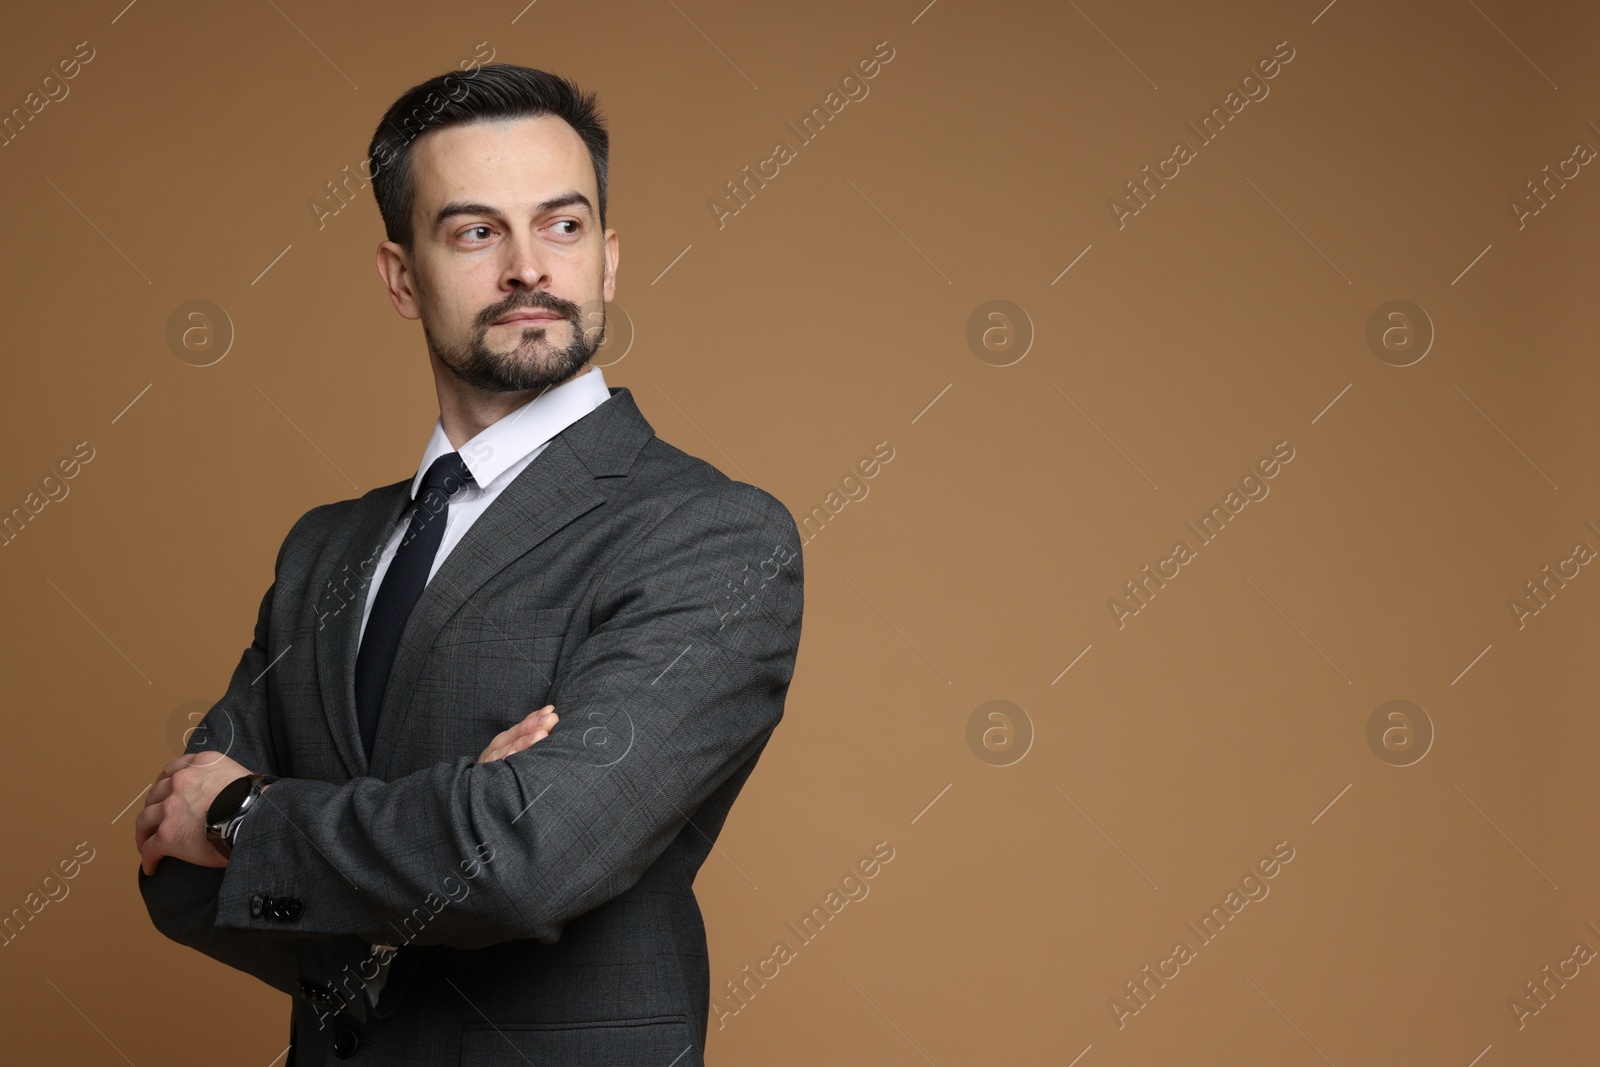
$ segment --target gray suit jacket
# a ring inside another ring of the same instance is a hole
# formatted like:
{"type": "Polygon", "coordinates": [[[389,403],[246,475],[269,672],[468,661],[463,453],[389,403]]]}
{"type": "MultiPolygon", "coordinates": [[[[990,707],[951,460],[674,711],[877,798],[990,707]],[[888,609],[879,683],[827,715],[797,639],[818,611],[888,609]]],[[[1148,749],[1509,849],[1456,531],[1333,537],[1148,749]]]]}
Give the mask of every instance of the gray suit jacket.
{"type": "Polygon", "coordinates": [[[224,696],[195,731],[187,750],[222,750],[253,771],[282,775],[245,819],[229,866],[210,869],[167,857],[138,887],[160,932],[293,995],[291,1063],[305,1067],[347,1058],[376,1065],[701,1065],[709,1014],[708,951],[692,882],[782,713],[802,629],[803,577],[798,529],[779,500],[658,439],[626,388],[611,388],[611,398],[559,434],[476,521],[431,579],[407,624],[387,686],[370,766],[359,741],[353,684],[359,625],[371,572],[394,524],[408,520],[410,478],[304,514],[285,538],[254,632],[224,696]],[[474,762],[492,737],[549,702],[561,719],[549,738],[499,761],[474,762]],[[369,1010],[362,979],[376,971],[371,943],[399,946],[378,1004],[369,1010]]]}

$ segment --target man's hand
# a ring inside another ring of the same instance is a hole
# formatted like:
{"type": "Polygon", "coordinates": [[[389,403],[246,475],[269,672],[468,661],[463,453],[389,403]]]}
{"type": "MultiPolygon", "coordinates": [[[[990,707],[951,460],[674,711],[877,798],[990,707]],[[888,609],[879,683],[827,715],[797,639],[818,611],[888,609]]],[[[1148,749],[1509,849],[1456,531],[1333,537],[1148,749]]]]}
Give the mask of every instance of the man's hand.
{"type": "Polygon", "coordinates": [[[229,783],[253,772],[221,753],[201,751],[177,756],[165,766],[146,796],[145,806],[134,822],[136,847],[143,857],[141,866],[146,875],[153,875],[163,856],[171,856],[200,866],[225,867],[228,863],[205,838],[205,816],[216,795],[229,783]]]}
{"type": "Polygon", "coordinates": [[[497,735],[488,745],[476,762],[482,763],[501,758],[529,747],[549,734],[558,720],[552,704],[530,713],[522,721],[497,735]]]}
{"type": "MultiPolygon", "coordinates": [[[[145,798],[145,806],[135,821],[135,843],[143,858],[142,865],[145,875],[153,875],[163,856],[172,856],[200,866],[225,867],[228,863],[205,838],[205,815],[221,788],[252,771],[225,755],[213,752],[199,752],[178,756],[166,765],[145,798]]],[[[548,735],[558,721],[553,705],[545,705],[494,738],[476,761],[483,764],[525,749],[548,735]]]]}

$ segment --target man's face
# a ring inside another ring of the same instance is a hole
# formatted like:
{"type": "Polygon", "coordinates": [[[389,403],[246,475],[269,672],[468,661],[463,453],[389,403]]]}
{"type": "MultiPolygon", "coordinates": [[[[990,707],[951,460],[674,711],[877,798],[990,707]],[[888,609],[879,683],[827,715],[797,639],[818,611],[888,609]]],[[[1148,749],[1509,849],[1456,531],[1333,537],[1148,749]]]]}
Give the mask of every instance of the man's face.
{"type": "Polygon", "coordinates": [[[395,268],[408,259],[398,245],[384,242],[378,260],[398,310],[408,318],[421,318],[430,351],[457,379],[483,392],[537,390],[566,380],[585,367],[603,338],[604,304],[614,297],[617,239],[614,231],[599,229],[597,181],[587,149],[571,125],[553,115],[489,121],[434,130],[417,139],[412,152],[414,246],[407,270],[395,268]]]}

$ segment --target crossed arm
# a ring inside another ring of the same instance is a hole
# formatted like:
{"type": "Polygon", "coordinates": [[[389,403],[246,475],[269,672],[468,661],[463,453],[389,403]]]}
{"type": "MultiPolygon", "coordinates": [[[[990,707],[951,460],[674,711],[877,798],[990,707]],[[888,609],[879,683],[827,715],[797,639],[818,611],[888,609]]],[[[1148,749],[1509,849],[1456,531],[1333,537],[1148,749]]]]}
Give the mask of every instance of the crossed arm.
{"type": "MultiPolygon", "coordinates": [[[[162,859],[169,856],[203,867],[226,867],[228,862],[208,842],[204,833],[209,808],[224,786],[242,776],[257,773],[223,753],[207,750],[190,744],[186,753],[168,762],[146,794],[144,807],[134,822],[135,844],[142,857],[141,870],[144,875],[154,875],[162,859]]],[[[522,750],[547,736],[559,720],[552,704],[544,706],[495,736],[480,754],[476,762],[488,762],[522,750]]]]}
{"type": "MultiPolygon", "coordinates": [[[[475,948],[521,937],[554,942],[567,921],[626,890],[653,863],[701,803],[764,745],[781,714],[798,644],[804,587],[797,533],[787,510],[769,494],[729,481],[684,501],[634,544],[604,579],[596,604],[597,626],[571,656],[557,680],[567,726],[487,762],[463,756],[388,782],[366,776],[341,783],[282,777],[249,814],[226,867],[207,868],[176,859],[139,878],[148,909],[161,932],[292,993],[297,976],[368,954],[368,942],[393,942],[404,928],[409,943],[475,948]],[[251,895],[292,884],[305,903],[293,925],[250,914],[251,895]],[[442,893],[451,899],[413,933],[407,920],[442,893]],[[468,871],[475,891],[457,898],[448,887],[468,871]]],[[[264,687],[249,684],[265,670],[269,589],[255,633],[220,708],[232,708],[239,771],[274,771],[264,687]]],[[[158,804],[181,816],[226,783],[208,783],[193,741],[158,804]]]]}

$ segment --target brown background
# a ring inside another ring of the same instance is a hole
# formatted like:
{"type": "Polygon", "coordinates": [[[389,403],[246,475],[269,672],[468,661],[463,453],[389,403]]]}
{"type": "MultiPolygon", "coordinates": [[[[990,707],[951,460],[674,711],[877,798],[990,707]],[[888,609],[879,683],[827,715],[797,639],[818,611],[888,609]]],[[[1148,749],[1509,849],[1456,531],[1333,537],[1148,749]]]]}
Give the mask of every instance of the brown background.
{"type": "Polygon", "coordinates": [[[808,513],[879,440],[896,454],[806,547],[806,628],[785,718],[696,885],[707,916],[716,996],[882,840],[896,858],[709,1041],[712,1064],[1569,1064],[1593,1058],[1600,979],[1588,965],[1520,1029],[1507,1002],[1582,942],[1600,951],[1594,646],[1600,578],[1590,564],[1520,630],[1507,601],[1583,542],[1599,551],[1593,298],[1600,176],[1590,164],[1520,230],[1508,201],[1582,142],[1600,148],[1594,7],[1508,3],[1081,4],[644,2],[603,4],[135,4],[16,10],[0,43],[0,108],[10,110],[85,39],[96,56],[0,155],[9,347],[0,506],[15,507],[84,439],[96,456],[0,555],[7,744],[0,796],[9,823],[0,911],[18,907],[81,841],[95,857],[0,953],[7,1056],[16,1062],[266,1064],[287,1044],[288,1001],[257,981],[164,940],[149,924],[136,890],[131,818],[193,701],[215,702],[245,645],[280,542],[301,512],[409,476],[437,411],[418,326],[395,315],[372,267],[381,226],[368,189],[319,230],[308,203],[363,158],[374,124],[399,91],[475,56],[552,68],[600,91],[614,133],[612,220],[623,240],[618,300],[637,336],[606,377],[630,388],[661,436],[808,513]],[[1227,529],[1121,629],[1106,606],[1279,441],[1296,455],[1227,529]],[[1295,53],[1256,101],[1120,231],[1107,204],[1283,40],[1295,53]],[[1280,840],[1295,850],[1269,887],[1120,1029],[1108,1004],[1177,940],[1280,840]],[[895,58],[721,230],[707,204],[883,40],[895,58]],[[1420,304],[1437,335],[1423,360],[1395,368],[1367,346],[1368,317],[1393,298],[1420,304]],[[168,317],[196,298],[222,306],[234,333],[225,359],[196,368],[168,347],[168,317]],[[1035,336],[1023,359],[999,368],[968,348],[968,318],[993,298],[1021,306],[1035,336]],[[1419,704],[1435,736],[1421,761],[1393,767],[1366,740],[1369,717],[1391,698],[1419,704]],[[998,752],[969,745],[969,723],[991,699],[1018,705],[998,752]]]}

